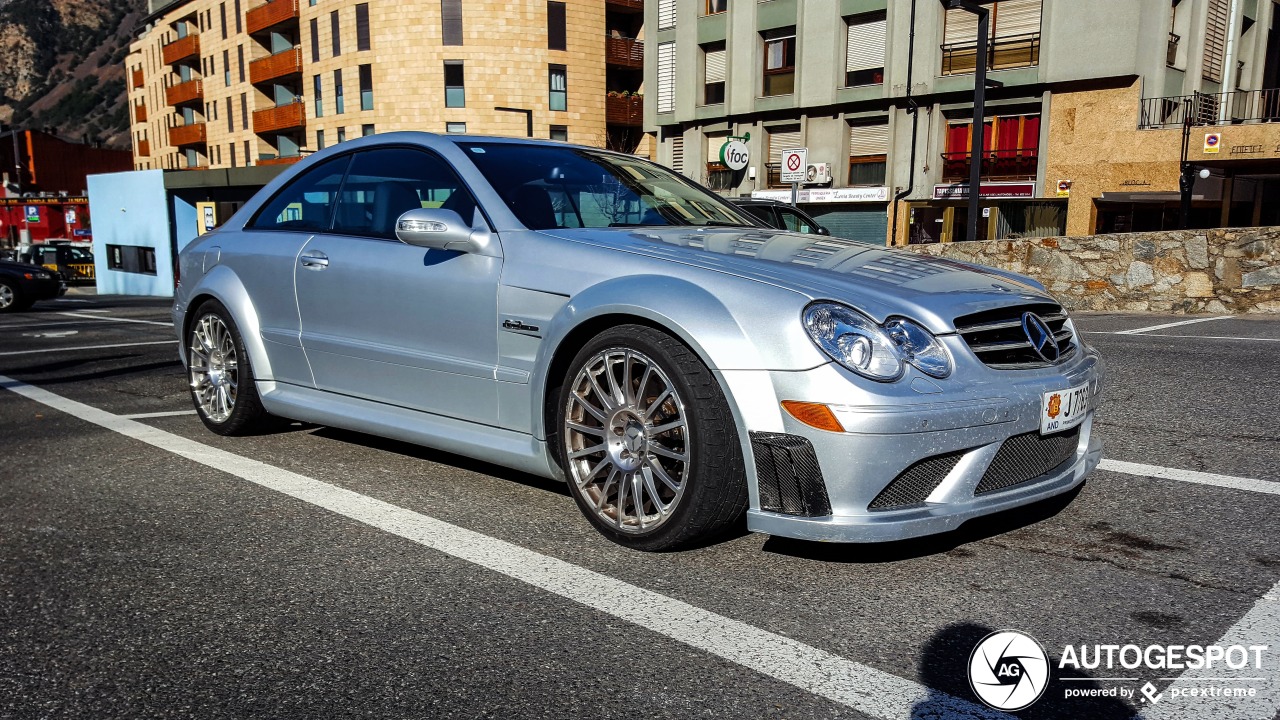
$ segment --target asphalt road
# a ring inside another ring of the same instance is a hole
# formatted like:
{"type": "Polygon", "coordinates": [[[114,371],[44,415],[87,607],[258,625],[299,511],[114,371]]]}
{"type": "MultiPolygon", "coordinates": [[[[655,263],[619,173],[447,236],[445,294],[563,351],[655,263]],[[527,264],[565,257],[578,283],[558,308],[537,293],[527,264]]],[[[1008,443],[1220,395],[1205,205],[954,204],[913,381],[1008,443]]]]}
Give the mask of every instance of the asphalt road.
{"type": "Polygon", "coordinates": [[[1073,499],[976,522],[942,538],[880,546],[817,545],[741,533],[693,551],[653,556],[625,551],[592,532],[560,485],[446,454],[340,430],[297,424],[254,438],[222,438],[206,431],[191,411],[165,302],[79,295],[0,318],[0,374],[17,382],[0,391],[0,717],[748,718],[973,717],[980,714],[965,671],[976,642],[995,629],[1015,628],[1038,639],[1055,663],[1067,644],[1207,645],[1225,641],[1272,645],[1258,680],[1234,680],[1149,670],[1058,670],[1041,700],[1022,717],[1276,717],[1280,706],[1280,513],[1280,318],[1231,318],[1118,335],[1189,318],[1085,314],[1076,322],[1107,359],[1109,379],[1100,420],[1108,460],[1073,499]],[[1192,701],[1174,694],[1186,685],[1256,688],[1256,697],[1192,701]],[[1128,690],[1131,698],[1064,698],[1069,688],[1128,690]],[[1149,680],[1160,700],[1145,702],[1138,689],[1149,680]]]}

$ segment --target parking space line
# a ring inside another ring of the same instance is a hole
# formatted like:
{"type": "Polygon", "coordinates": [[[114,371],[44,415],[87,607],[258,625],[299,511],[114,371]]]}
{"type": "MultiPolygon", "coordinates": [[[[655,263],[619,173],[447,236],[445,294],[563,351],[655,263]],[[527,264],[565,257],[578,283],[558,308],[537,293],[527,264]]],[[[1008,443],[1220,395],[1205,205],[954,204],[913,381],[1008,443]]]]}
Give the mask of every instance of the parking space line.
{"type": "MultiPolygon", "coordinates": [[[[1156,333],[1141,333],[1141,337],[1187,338],[1198,339],[1218,340],[1247,341],[1280,342],[1280,338],[1241,337],[1239,336],[1209,336],[1156,333]]],[[[1089,335],[1117,335],[1126,333],[1095,331],[1083,333],[1089,335]]]]}
{"type": "Polygon", "coordinates": [[[135,420],[141,419],[158,418],[192,415],[196,414],[196,409],[189,409],[185,410],[161,412],[139,413],[120,416],[126,419],[135,420]]]}
{"type": "Polygon", "coordinates": [[[1101,470],[1153,478],[1164,479],[1276,495],[1280,495],[1280,482],[1261,480],[1157,466],[1107,459],[1103,459],[1097,468],[1101,470]]]}
{"type": "Polygon", "coordinates": [[[0,386],[19,395],[146,444],[506,576],[771,677],[876,718],[909,718],[917,706],[928,707],[933,716],[956,719],[1005,718],[1009,716],[791,639],[535,551],[436,519],[362,494],[191,440],[0,375],[0,386]]]}
{"type": "Polygon", "coordinates": [[[124,348],[140,346],[171,344],[178,343],[176,339],[170,340],[152,341],[84,346],[51,348],[0,352],[0,356],[13,356],[59,352],[69,352],[89,350],[124,348]]]}
{"type": "Polygon", "coordinates": [[[1234,318],[1234,316],[1229,315],[1204,318],[1199,318],[1128,330],[1123,331],[1119,331],[1113,334],[1128,335],[1146,333],[1146,332],[1188,325],[1221,320],[1229,320],[1234,318]]]}
{"type": "Polygon", "coordinates": [[[87,319],[91,319],[129,323],[133,323],[164,326],[172,327],[172,322],[166,321],[160,321],[144,320],[132,318],[121,318],[77,312],[66,311],[58,313],[65,316],[87,319]]]}

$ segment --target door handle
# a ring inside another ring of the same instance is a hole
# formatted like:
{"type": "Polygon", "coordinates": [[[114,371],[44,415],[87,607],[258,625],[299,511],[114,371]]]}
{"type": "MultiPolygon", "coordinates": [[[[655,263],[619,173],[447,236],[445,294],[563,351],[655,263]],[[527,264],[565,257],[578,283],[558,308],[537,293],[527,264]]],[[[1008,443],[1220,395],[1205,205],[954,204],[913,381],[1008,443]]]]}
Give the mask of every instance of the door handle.
{"type": "Polygon", "coordinates": [[[326,268],[329,264],[329,260],[326,255],[320,252],[314,252],[299,256],[299,261],[304,268],[319,270],[326,268]]]}

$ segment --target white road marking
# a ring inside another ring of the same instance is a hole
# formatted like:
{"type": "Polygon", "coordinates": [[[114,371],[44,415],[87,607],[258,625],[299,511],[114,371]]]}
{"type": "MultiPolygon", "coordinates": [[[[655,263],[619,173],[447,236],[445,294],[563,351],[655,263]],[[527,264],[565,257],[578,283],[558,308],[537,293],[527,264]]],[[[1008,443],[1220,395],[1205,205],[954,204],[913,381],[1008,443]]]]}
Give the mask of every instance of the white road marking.
{"type": "MultiPolygon", "coordinates": [[[[1140,337],[1187,338],[1217,340],[1246,341],[1280,342],[1280,338],[1243,337],[1233,336],[1214,336],[1192,335],[1153,333],[1143,333],[1140,337]]],[[[1124,333],[1102,332],[1086,332],[1087,335],[1115,335],[1124,333]]]]}
{"type": "Polygon", "coordinates": [[[130,318],[120,318],[101,315],[92,315],[79,312],[75,312],[65,311],[58,314],[71,317],[119,322],[166,326],[172,327],[172,322],[145,320],[130,318]]]}
{"type": "MultiPolygon", "coordinates": [[[[88,303],[92,301],[80,299],[59,298],[53,301],[56,302],[79,303],[88,303]]],[[[98,312],[106,312],[104,311],[95,311],[98,312]]]]}
{"type": "Polygon", "coordinates": [[[50,348],[29,350],[0,352],[0,356],[11,356],[35,354],[105,349],[123,348],[154,345],[175,344],[178,340],[171,340],[153,341],[85,346],[50,348]]]}
{"type": "Polygon", "coordinates": [[[1234,316],[1229,315],[1204,318],[1199,318],[1128,330],[1117,332],[1113,334],[1128,335],[1146,333],[1146,332],[1188,325],[1221,320],[1229,320],[1234,318],[1234,316]]]}
{"type": "Polygon", "coordinates": [[[1133,475],[1221,487],[1275,495],[1280,495],[1280,482],[1262,480],[1142,464],[1108,459],[1103,459],[1097,468],[1101,470],[1133,475]]]}
{"type": "Polygon", "coordinates": [[[1263,653],[1263,668],[1256,668],[1251,664],[1234,671],[1224,663],[1219,663],[1210,671],[1201,671],[1194,677],[1180,677],[1164,690],[1162,701],[1142,714],[1142,720],[1196,720],[1213,717],[1229,717],[1235,720],[1272,720],[1280,709],[1280,684],[1277,679],[1280,668],[1280,583],[1277,583],[1236,623],[1225,632],[1216,644],[1223,646],[1239,645],[1248,646],[1264,645],[1269,648],[1263,653]],[[1174,697],[1172,693],[1194,687],[1239,688],[1256,687],[1256,697],[1233,699],[1220,697],[1188,696],[1174,697]],[[1259,669],[1264,677],[1259,679],[1259,669]]]}
{"type": "Polygon", "coordinates": [[[942,719],[1005,718],[1009,716],[788,638],[502,540],[497,539],[330,484],[216,448],[84,404],[0,375],[0,387],[114,432],[425,546],[560,596],[875,717],[889,719],[911,718],[917,705],[930,711],[929,717],[942,719]]]}
{"type": "Polygon", "coordinates": [[[143,419],[193,415],[197,412],[195,409],[189,409],[185,410],[161,412],[140,413],[121,416],[126,419],[134,420],[143,419]]]}

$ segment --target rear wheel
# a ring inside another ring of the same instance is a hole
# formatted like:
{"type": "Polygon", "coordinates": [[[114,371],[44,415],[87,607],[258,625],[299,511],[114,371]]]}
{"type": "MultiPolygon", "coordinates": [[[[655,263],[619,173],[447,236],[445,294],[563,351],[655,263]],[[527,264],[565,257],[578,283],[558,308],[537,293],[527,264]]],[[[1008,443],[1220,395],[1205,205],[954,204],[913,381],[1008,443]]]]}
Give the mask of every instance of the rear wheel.
{"type": "Polygon", "coordinates": [[[659,330],[630,324],[605,331],[588,342],[573,361],[560,393],[557,446],[573,495],[583,513],[598,530],[621,545],[651,551],[675,549],[715,535],[741,516],[747,505],[745,473],[738,435],[725,397],[710,370],[682,343],[659,330]]]}
{"type": "Polygon", "coordinates": [[[186,348],[191,397],[201,419],[212,432],[224,435],[248,434],[266,427],[269,416],[262,407],[256,388],[252,368],[239,331],[226,308],[216,301],[210,300],[200,306],[190,327],[186,348]]]}
{"type": "Polygon", "coordinates": [[[31,303],[25,302],[20,290],[10,281],[0,280],[0,313],[9,312],[17,312],[26,309],[31,303]]]}

